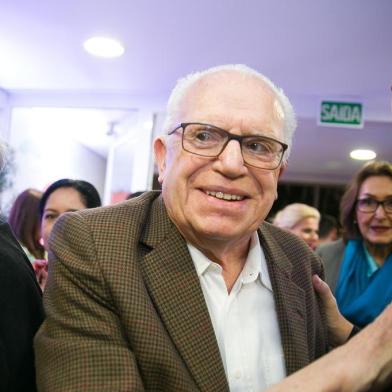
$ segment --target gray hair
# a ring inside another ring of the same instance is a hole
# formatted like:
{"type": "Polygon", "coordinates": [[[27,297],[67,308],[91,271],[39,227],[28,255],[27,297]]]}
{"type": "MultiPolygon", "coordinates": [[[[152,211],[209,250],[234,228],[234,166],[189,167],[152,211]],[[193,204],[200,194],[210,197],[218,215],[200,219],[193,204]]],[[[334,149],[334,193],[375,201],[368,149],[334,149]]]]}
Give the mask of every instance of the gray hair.
{"type": "Polygon", "coordinates": [[[292,105],[282,89],[278,87],[268,78],[259,72],[243,64],[233,64],[231,65],[224,65],[213,67],[203,71],[192,73],[178,80],[169,98],[167,105],[166,117],[163,126],[165,134],[166,133],[170,132],[172,127],[176,126],[175,121],[180,108],[180,105],[183,99],[192,86],[197,82],[208,75],[215,73],[227,71],[235,71],[241,74],[246,75],[254,76],[268,85],[272,90],[274,92],[283,112],[284,123],[283,128],[284,141],[289,147],[285,155],[286,161],[290,153],[293,134],[297,126],[296,116],[292,105]]]}
{"type": "Polygon", "coordinates": [[[273,220],[273,224],[281,228],[287,229],[289,230],[293,228],[302,220],[306,218],[314,218],[320,221],[320,214],[317,209],[306,204],[300,203],[294,203],[288,205],[284,208],[278,212],[273,220]]]}

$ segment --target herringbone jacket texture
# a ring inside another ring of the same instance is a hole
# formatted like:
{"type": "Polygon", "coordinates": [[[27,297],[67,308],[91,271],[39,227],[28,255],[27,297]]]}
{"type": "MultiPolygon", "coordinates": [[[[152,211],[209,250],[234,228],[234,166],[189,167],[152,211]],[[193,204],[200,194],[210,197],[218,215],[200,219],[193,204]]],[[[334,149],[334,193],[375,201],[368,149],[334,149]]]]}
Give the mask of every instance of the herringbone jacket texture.
{"type": "MultiPolygon", "coordinates": [[[[212,325],[196,271],[183,238],[168,216],[159,192],[149,192],[141,197],[113,206],[67,214],[56,224],[50,245],[49,277],[44,296],[44,301],[47,317],[35,339],[37,380],[40,391],[54,392],[79,391],[209,391],[225,391],[229,390],[212,325]]],[[[311,274],[323,274],[320,260],[296,237],[264,222],[259,231],[259,237],[266,257],[274,293],[287,370],[290,374],[326,352],[327,346],[325,326],[311,282],[311,274]]]]}

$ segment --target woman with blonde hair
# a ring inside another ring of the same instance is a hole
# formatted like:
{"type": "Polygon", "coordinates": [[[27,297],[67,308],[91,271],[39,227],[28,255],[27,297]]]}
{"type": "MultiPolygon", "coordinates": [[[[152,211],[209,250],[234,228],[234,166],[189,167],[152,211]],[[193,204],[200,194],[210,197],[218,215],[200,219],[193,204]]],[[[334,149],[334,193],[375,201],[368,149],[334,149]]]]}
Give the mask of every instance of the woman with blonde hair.
{"type": "Polygon", "coordinates": [[[317,209],[306,204],[300,203],[294,203],[288,205],[277,213],[273,221],[273,224],[281,228],[288,230],[302,239],[314,250],[317,246],[319,237],[318,238],[318,233],[320,218],[320,214],[317,209]]]}

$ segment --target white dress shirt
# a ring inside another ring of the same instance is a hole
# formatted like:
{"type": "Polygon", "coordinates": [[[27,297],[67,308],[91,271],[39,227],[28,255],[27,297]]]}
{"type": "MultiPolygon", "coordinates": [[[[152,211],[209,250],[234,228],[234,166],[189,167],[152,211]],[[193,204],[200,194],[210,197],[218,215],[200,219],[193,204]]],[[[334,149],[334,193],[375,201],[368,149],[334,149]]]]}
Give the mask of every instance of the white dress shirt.
{"type": "Polygon", "coordinates": [[[214,329],[223,363],[231,392],[250,391],[260,392],[283,379],[286,375],[285,363],[272,288],[264,253],[260,245],[257,233],[254,233],[245,265],[229,295],[222,273],[222,269],[220,265],[210,260],[194,246],[188,244],[188,248],[197,271],[214,329]]]}

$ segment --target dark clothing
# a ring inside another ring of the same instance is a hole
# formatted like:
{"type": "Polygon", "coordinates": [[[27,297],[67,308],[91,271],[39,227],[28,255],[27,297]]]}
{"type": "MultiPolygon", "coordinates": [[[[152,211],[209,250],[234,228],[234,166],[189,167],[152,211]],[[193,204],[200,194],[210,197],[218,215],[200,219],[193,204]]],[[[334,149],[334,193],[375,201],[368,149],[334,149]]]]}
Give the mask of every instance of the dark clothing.
{"type": "Polygon", "coordinates": [[[32,266],[13,235],[8,224],[0,216],[0,392],[29,392],[36,391],[33,348],[33,338],[44,317],[41,291],[35,277],[32,266]]]}
{"type": "Polygon", "coordinates": [[[342,239],[328,243],[322,245],[316,249],[316,253],[320,256],[323,262],[325,270],[325,280],[330,287],[333,293],[335,294],[335,292],[339,276],[340,270],[344,255],[345,245],[342,239]]]}

